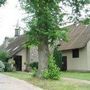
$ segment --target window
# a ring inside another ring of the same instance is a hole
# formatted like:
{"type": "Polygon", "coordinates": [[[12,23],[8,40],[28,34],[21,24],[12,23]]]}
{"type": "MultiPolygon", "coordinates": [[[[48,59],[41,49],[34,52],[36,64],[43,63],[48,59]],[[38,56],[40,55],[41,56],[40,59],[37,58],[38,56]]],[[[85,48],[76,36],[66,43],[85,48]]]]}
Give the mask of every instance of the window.
{"type": "Polygon", "coordinates": [[[79,58],[79,49],[76,49],[72,50],[72,57],[75,58],[79,58]]]}

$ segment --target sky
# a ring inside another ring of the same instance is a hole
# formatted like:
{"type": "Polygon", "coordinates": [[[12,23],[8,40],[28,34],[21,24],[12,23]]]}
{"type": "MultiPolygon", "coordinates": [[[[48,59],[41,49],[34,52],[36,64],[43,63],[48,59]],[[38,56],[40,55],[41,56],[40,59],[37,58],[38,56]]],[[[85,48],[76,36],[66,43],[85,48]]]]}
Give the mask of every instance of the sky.
{"type": "Polygon", "coordinates": [[[20,20],[22,16],[22,10],[20,8],[16,8],[18,7],[18,0],[7,0],[6,4],[4,6],[0,7],[0,44],[2,44],[4,40],[5,37],[13,37],[14,35],[16,25],[18,20],[20,20]]]}

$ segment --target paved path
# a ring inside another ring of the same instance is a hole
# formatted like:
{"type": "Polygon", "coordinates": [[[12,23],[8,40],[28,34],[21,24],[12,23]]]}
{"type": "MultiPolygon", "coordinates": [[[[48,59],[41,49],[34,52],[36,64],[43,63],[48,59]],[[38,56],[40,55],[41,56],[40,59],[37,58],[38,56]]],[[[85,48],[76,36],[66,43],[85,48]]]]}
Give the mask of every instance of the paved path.
{"type": "Polygon", "coordinates": [[[62,80],[69,81],[73,82],[80,83],[90,84],[90,81],[86,80],[83,80],[71,78],[62,78],[62,80]]]}
{"type": "Polygon", "coordinates": [[[22,80],[17,79],[12,77],[1,74],[0,75],[0,90],[43,90],[37,87],[22,80]]]}

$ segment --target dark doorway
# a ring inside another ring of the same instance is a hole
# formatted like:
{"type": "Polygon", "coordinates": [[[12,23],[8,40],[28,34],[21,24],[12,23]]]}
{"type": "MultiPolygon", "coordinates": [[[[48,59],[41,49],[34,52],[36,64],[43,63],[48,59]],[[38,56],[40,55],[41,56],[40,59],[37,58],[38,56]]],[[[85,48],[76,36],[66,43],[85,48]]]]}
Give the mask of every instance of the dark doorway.
{"type": "Polygon", "coordinates": [[[22,56],[15,56],[14,58],[15,62],[15,66],[17,71],[22,71],[22,56]]]}
{"type": "Polygon", "coordinates": [[[67,69],[67,56],[63,56],[62,59],[61,67],[61,71],[66,71],[67,69]]]}

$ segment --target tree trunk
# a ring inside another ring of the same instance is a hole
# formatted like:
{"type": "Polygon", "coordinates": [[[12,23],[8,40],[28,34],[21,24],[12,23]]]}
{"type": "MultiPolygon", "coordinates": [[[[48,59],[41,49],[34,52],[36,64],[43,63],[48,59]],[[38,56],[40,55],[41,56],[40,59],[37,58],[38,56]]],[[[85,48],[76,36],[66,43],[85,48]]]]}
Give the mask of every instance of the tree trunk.
{"type": "Polygon", "coordinates": [[[38,46],[38,53],[39,57],[37,58],[39,58],[38,71],[38,76],[41,77],[42,72],[46,70],[47,70],[48,66],[48,60],[49,52],[48,43],[44,42],[41,42],[38,46]]]}

